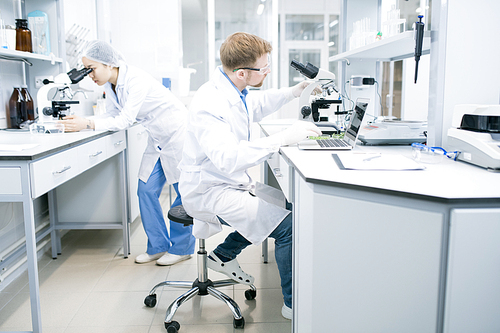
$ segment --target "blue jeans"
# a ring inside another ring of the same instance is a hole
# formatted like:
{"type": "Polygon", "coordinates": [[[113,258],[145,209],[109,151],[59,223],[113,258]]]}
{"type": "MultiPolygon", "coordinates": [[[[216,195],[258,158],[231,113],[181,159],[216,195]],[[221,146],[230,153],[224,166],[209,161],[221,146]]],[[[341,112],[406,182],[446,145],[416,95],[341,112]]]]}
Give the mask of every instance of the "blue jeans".
{"type": "MultiPolygon", "coordinates": [[[[139,206],[143,226],[148,238],[147,249],[147,253],[151,255],[158,253],[167,251],[172,254],[181,255],[193,254],[195,246],[196,239],[192,234],[192,226],[183,227],[183,224],[170,221],[170,236],[167,229],[159,199],[161,193],[166,182],[166,178],[161,165],[159,158],[147,182],[139,181],[138,189],[137,193],[139,198],[139,206]]],[[[178,189],[178,183],[174,183],[173,186],[177,196],[171,207],[174,207],[183,204],[178,189]]]]}
{"type": "MultiPolygon", "coordinates": [[[[275,256],[281,280],[282,293],[283,295],[285,305],[291,308],[292,306],[292,214],[289,214],[275,229],[268,237],[275,239],[275,256]]],[[[218,245],[214,252],[219,258],[225,258],[229,260],[235,259],[238,254],[251,243],[235,230],[227,236],[223,243],[218,245]]],[[[229,225],[226,222],[219,218],[223,224],[229,225]]]]}

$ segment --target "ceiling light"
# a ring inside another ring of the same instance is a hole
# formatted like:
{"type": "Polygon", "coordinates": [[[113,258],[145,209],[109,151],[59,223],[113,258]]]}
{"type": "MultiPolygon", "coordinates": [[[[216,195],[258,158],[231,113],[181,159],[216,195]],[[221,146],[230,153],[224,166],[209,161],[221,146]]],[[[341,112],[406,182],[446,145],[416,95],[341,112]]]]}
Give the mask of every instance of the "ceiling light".
{"type": "Polygon", "coordinates": [[[337,20],[333,20],[335,21],[330,22],[329,27],[331,28],[338,24],[339,21],[337,20]]]}
{"type": "Polygon", "coordinates": [[[263,13],[264,9],[264,4],[263,3],[259,4],[259,5],[257,9],[257,15],[261,15],[263,13]]]}

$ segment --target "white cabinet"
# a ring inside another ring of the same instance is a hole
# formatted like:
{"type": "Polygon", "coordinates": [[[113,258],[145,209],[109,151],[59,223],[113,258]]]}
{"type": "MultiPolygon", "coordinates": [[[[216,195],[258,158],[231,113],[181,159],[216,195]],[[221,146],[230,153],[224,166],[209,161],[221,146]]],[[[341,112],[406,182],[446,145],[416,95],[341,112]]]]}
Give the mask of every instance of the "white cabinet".
{"type": "Polygon", "coordinates": [[[436,332],[437,313],[439,298],[440,266],[444,213],[423,211],[417,208],[398,206],[406,200],[395,195],[391,198],[367,193],[362,190],[352,190],[309,183],[297,174],[295,178],[294,228],[294,332],[436,332]]]}
{"type": "Polygon", "coordinates": [[[59,219],[64,222],[77,223],[85,221],[87,223],[98,223],[105,222],[109,223],[120,220],[122,216],[122,204],[120,198],[120,191],[121,181],[118,171],[120,166],[119,160],[120,156],[112,157],[126,148],[126,176],[128,204],[128,215],[130,224],[139,216],[139,207],[137,193],[138,175],[143,153],[147,145],[148,133],[142,125],[135,125],[125,131],[120,131],[86,144],[79,147],[79,162],[80,172],[89,169],[83,174],[58,187],[57,196],[59,219]],[[104,162],[100,163],[104,158],[104,162]]]}
{"type": "Polygon", "coordinates": [[[126,148],[126,140],[125,131],[121,131],[106,136],[69,150],[66,153],[76,150],[79,163],[76,167],[79,176],[59,186],[56,192],[58,208],[58,220],[62,222],[75,223],[103,223],[101,222],[111,223],[122,220],[121,182],[120,175],[120,156],[114,156],[126,148]]]}
{"type": "Polygon", "coordinates": [[[138,174],[142,159],[143,154],[146,148],[148,139],[148,134],[145,128],[142,125],[138,124],[127,129],[127,166],[128,188],[129,210],[129,218],[132,223],[139,215],[139,206],[137,193],[138,183],[138,174]]]}
{"type": "Polygon", "coordinates": [[[284,159],[281,154],[275,153],[266,161],[280,187],[288,202],[292,202],[292,187],[291,183],[292,179],[292,168],[284,159]]]}
{"type": "Polygon", "coordinates": [[[500,327],[500,318],[499,314],[500,304],[500,249],[499,245],[500,233],[500,209],[454,209],[451,213],[449,254],[448,260],[444,328],[444,333],[493,332],[498,332],[500,327]]]}

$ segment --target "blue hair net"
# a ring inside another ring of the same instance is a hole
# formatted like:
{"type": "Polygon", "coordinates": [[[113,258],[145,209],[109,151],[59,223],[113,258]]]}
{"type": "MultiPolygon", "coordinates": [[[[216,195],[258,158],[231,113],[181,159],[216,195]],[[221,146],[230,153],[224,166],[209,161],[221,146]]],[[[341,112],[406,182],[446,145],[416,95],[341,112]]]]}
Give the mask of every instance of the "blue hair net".
{"type": "Polygon", "coordinates": [[[119,63],[124,60],[124,59],[121,53],[115,49],[107,42],[98,40],[93,41],[89,42],[83,51],[82,56],[90,60],[98,62],[114,67],[119,67],[119,63]]]}

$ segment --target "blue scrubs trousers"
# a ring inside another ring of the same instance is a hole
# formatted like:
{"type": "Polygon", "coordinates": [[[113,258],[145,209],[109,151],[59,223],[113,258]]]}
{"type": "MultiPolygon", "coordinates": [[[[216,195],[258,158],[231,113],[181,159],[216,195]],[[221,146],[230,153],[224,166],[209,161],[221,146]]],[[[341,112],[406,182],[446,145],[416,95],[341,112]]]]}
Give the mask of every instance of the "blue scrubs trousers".
{"type": "MultiPolygon", "coordinates": [[[[161,193],[166,182],[166,178],[162,168],[160,159],[159,158],[147,182],[139,181],[137,195],[138,193],[140,212],[143,226],[148,238],[147,251],[149,255],[167,251],[172,254],[181,255],[193,254],[196,240],[192,233],[192,226],[184,226],[183,224],[170,221],[170,236],[167,229],[159,199],[161,193]]],[[[173,185],[177,196],[171,207],[174,207],[182,204],[181,197],[178,190],[178,182],[173,185]]]]}

